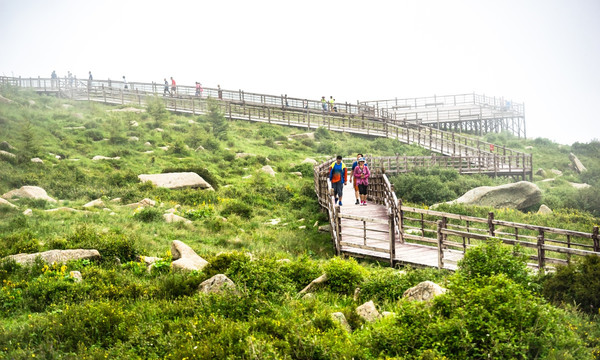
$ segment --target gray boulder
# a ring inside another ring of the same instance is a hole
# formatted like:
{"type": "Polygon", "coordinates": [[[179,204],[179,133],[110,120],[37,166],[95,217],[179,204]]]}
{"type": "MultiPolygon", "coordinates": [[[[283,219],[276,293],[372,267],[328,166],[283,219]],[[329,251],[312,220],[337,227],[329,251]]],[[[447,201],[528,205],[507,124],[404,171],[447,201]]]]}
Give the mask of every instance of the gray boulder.
{"type": "Polygon", "coordinates": [[[35,259],[39,256],[41,259],[50,264],[58,263],[62,263],[73,260],[86,259],[98,259],[101,257],[99,252],[94,249],[72,249],[68,250],[51,250],[39,253],[27,254],[20,254],[7,256],[5,259],[12,259],[16,262],[23,265],[28,265],[34,263],[35,259]]]}
{"type": "Polygon", "coordinates": [[[381,315],[376,308],[372,300],[356,308],[356,313],[363,319],[368,322],[373,322],[381,318],[382,317],[381,315]]]}
{"type": "Polygon", "coordinates": [[[492,187],[486,186],[476,188],[469,191],[459,198],[453,201],[448,202],[448,204],[464,204],[484,206],[490,206],[496,208],[512,208],[521,210],[540,202],[542,197],[542,193],[538,186],[530,182],[524,181],[492,187]]]}
{"type": "Polygon", "coordinates": [[[35,186],[24,186],[19,189],[12,190],[1,196],[5,199],[18,198],[27,198],[45,200],[51,202],[56,203],[57,201],[49,196],[43,188],[35,186]]]}
{"type": "Polygon", "coordinates": [[[203,293],[221,293],[228,290],[232,291],[236,291],[236,286],[234,282],[227,277],[226,275],[222,274],[218,274],[206,280],[200,284],[198,290],[203,293]]]}
{"type": "Polygon", "coordinates": [[[209,263],[198,255],[195,252],[192,248],[182,242],[178,240],[173,240],[171,247],[171,253],[173,261],[171,265],[173,269],[185,270],[189,271],[198,270],[202,270],[209,263]]]}
{"type": "Polygon", "coordinates": [[[212,186],[196,173],[192,172],[183,172],[181,173],[148,174],[143,174],[137,175],[141,182],[151,181],[156,186],[170,189],[191,188],[212,189],[212,186]]]}
{"type": "Polygon", "coordinates": [[[404,292],[403,297],[409,300],[422,301],[428,301],[432,299],[436,296],[440,295],[446,292],[447,290],[436,284],[430,281],[424,281],[411,288],[408,289],[404,292]]]}
{"type": "Polygon", "coordinates": [[[577,156],[572,153],[570,153],[569,158],[575,171],[580,174],[587,171],[586,167],[585,167],[577,157],[577,156]]]}
{"type": "Polygon", "coordinates": [[[37,157],[33,158],[30,161],[34,163],[43,163],[43,160],[37,157]]]}
{"type": "Polygon", "coordinates": [[[271,176],[275,176],[276,173],[270,165],[266,165],[262,167],[261,170],[262,171],[266,173],[271,176]]]}
{"type": "Polygon", "coordinates": [[[540,176],[545,177],[547,176],[547,174],[545,170],[541,168],[539,168],[536,172],[535,174],[540,176]]]}

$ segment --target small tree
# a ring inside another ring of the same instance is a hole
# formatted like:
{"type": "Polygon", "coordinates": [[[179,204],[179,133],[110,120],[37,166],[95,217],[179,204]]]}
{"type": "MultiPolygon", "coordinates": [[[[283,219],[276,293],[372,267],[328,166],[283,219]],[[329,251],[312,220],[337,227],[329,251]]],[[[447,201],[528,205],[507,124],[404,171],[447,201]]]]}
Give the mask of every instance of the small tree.
{"type": "Polygon", "coordinates": [[[26,120],[22,125],[20,134],[22,145],[22,151],[20,152],[19,161],[27,161],[39,153],[39,147],[38,145],[34,127],[30,120],[26,120]]]}
{"type": "Polygon", "coordinates": [[[162,99],[158,97],[154,96],[155,97],[149,97],[147,101],[147,111],[152,117],[155,121],[156,127],[160,127],[168,118],[169,114],[162,99]]]}
{"type": "Polygon", "coordinates": [[[217,138],[224,140],[227,138],[227,132],[229,124],[226,121],[223,114],[220,109],[217,102],[214,100],[209,99],[208,104],[208,114],[205,116],[211,125],[213,135],[217,138]]]}

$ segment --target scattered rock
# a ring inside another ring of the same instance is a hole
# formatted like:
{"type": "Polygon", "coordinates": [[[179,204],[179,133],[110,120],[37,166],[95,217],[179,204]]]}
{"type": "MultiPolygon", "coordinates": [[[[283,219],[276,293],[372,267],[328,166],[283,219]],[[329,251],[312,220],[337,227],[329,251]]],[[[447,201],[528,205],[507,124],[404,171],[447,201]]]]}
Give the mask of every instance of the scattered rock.
{"type": "Polygon", "coordinates": [[[300,226],[299,225],[298,229],[304,229],[307,227],[304,225],[300,226]]]}
{"type": "Polygon", "coordinates": [[[323,284],[327,281],[327,276],[328,275],[324,274],[319,277],[313,280],[312,282],[299,292],[298,296],[299,295],[307,293],[312,292],[318,287],[323,284]]]}
{"type": "Polygon", "coordinates": [[[256,156],[255,154],[247,153],[236,153],[235,157],[238,158],[254,157],[256,156]]]}
{"type": "Polygon", "coordinates": [[[447,290],[436,284],[430,281],[424,281],[411,288],[408,289],[404,292],[403,297],[409,300],[422,301],[428,301],[432,299],[436,296],[440,295],[446,292],[447,290]]]}
{"type": "Polygon", "coordinates": [[[542,204],[539,209],[538,212],[540,214],[551,214],[552,212],[552,211],[549,207],[544,204],[542,204]]]}
{"type": "Polygon", "coordinates": [[[103,207],[105,206],[102,200],[101,199],[97,199],[92,201],[91,201],[82,206],[85,208],[96,207],[103,207]]]}
{"type": "Polygon", "coordinates": [[[75,282],[79,282],[83,281],[83,279],[81,273],[78,271],[70,271],[69,276],[75,280],[75,282]]]}
{"type": "Polygon", "coordinates": [[[138,202],[125,205],[127,207],[135,208],[149,206],[155,206],[156,204],[157,203],[153,200],[146,198],[144,198],[144,199],[138,202]]]}
{"type": "Polygon", "coordinates": [[[307,293],[302,296],[302,300],[311,300],[315,298],[314,294],[312,293],[307,293]]]}
{"type": "Polygon", "coordinates": [[[115,203],[120,203],[122,199],[118,197],[119,198],[114,198],[109,201],[115,203]]]}
{"type": "Polygon", "coordinates": [[[249,175],[242,177],[242,179],[249,179],[253,176],[252,175],[249,175]]]}
{"type": "Polygon", "coordinates": [[[145,141],[144,146],[149,147],[153,146],[152,145],[150,142],[146,142],[145,141]]]}
{"type": "Polygon", "coordinates": [[[73,260],[86,259],[98,259],[101,257],[99,252],[94,249],[72,249],[68,250],[52,250],[38,253],[28,254],[20,254],[7,256],[5,259],[12,259],[19,264],[26,265],[32,264],[38,256],[44,261],[50,264],[58,263],[62,263],[73,260]]]}
{"type": "Polygon", "coordinates": [[[302,173],[300,172],[291,172],[290,174],[296,175],[297,176],[301,178],[302,178],[302,173]]]}
{"type": "Polygon", "coordinates": [[[459,198],[453,201],[447,202],[447,204],[464,204],[484,206],[490,206],[496,208],[512,208],[521,210],[540,202],[542,197],[542,193],[538,186],[533,183],[525,181],[520,182],[491,187],[493,186],[484,186],[475,188],[469,191],[459,198]]]}
{"type": "Polygon", "coordinates": [[[6,151],[2,150],[0,150],[0,158],[3,158],[11,160],[16,158],[16,155],[6,151]]]}
{"type": "Polygon", "coordinates": [[[173,260],[172,264],[172,268],[176,269],[185,270],[202,270],[208,263],[208,262],[196,254],[193,249],[182,242],[178,240],[173,240],[171,247],[171,252],[173,260]]]}
{"type": "Polygon", "coordinates": [[[31,106],[35,105],[37,103],[33,100],[28,100],[28,104],[31,106]]]}
{"type": "Polygon", "coordinates": [[[381,318],[382,316],[377,310],[372,300],[368,302],[356,308],[356,313],[363,319],[368,322],[373,322],[381,318]]]}
{"type": "Polygon", "coordinates": [[[313,165],[317,165],[319,163],[314,159],[310,158],[306,158],[300,163],[304,164],[302,163],[308,163],[313,165]]]}
{"type": "Polygon", "coordinates": [[[78,210],[68,207],[59,207],[57,208],[45,210],[45,212],[56,212],[60,211],[69,212],[81,212],[83,211],[78,210]]]}
{"type": "Polygon", "coordinates": [[[191,188],[212,189],[212,186],[196,173],[192,172],[183,172],[179,173],[149,174],[137,175],[141,182],[151,181],[156,186],[170,189],[191,188]]]}
{"type": "Polygon", "coordinates": [[[275,262],[280,263],[291,263],[291,260],[286,258],[282,259],[279,259],[275,262]]]}
{"type": "Polygon", "coordinates": [[[540,176],[545,177],[547,176],[547,174],[545,170],[541,168],[539,168],[536,172],[535,174],[540,176]]]}
{"type": "Polygon", "coordinates": [[[155,128],[154,131],[161,132],[165,131],[161,128],[155,128]]]}
{"type": "Polygon", "coordinates": [[[140,261],[148,266],[158,261],[163,259],[159,257],[141,256],[139,258],[140,261]]]}
{"type": "Polygon", "coordinates": [[[325,225],[319,226],[318,231],[321,232],[330,232],[331,230],[331,228],[329,224],[325,225]]]}
{"type": "Polygon", "coordinates": [[[133,127],[138,127],[139,125],[137,121],[130,121],[130,126],[133,127]]]}
{"type": "Polygon", "coordinates": [[[550,171],[557,176],[561,176],[563,175],[562,171],[555,169],[551,169],[550,171]]]}
{"type": "Polygon", "coordinates": [[[34,163],[43,163],[43,160],[37,157],[36,158],[32,158],[30,161],[34,163]]]}
{"type": "Polygon", "coordinates": [[[68,104],[62,104],[62,106],[64,109],[68,109],[73,107],[72,105],[68,104]]]}
{"type": "Polygon", "coordinates": [[[317,227],[319,223],[318,220],[314,223],[313,227],[317,227]]]}
{"type": "Polygon", "coordinates": [[[356,302],[358,302],[360,296],[361,288],[359,287],[357,287],[354,292],[353,299],[356,302]]]}
{"type": "Polygon", "coordinates": [[[13,101],[0,95],[0,103],[12,103],[13,101]]]}
{"type": "Polygon", "coordinates": [[[86,129],[85,126],[78,126],[76,127],[66,127],[63,129],[68,130],[84,130],[86,129]]]}
{"type": "Polygon", "coordinates": [[[120,158],[119,156],[115,157],[108,157],[97,155],[92,158],[93,161],[104,160],[119,160],[120,158]]]}
{"type": "Polygon", "coordinates": [[[343,329],[349,332],[353,331],[352,330],[343,313],[341,312],[336,312],[331,314],[331,317],[333,321],[341,325],[343,329]]]}
{"type": "Polygon", "coordinates": [[[168,212],[168,213],[163,214],[163,217],[167,223],[183,222],[187,224],[191,224],[193,222],[190,220],[175,214],[171,213],[168,212]]]}
{"type": "Polygon", "coordinates": [[[386,317],[395,316],[396,314],[394,312],[384,311],[380,314],[385,318],[386,317]]]}
{"type": "Polygon", "coordinates": [[[16,150],[16,148],[15,148],[7,142],[6,141],[2,141],[1,143],[0,141],[0,150],[16,150]]]}
{"type": "Polygon", "coordinates": [[[147,151],[145,151],[144,154],[151,154],[155,151],[149,150],[147,151]]]}
{"type": "Polygon", "coordinates": [[[203,293],[221,293],[228,290],[232,291],[236,291],[236,286],[234,282],[227,277],[226,275],[222,274],[218,274],[206,280],[200,284],[198,290],[203,293]]]}
{"type": "Polygon", "coordinates": [[[19,189],[12,190],[2,195],[2,198],[7,199],[16,198],[14,197],[21,198],[27,198],[45,200],[49,202],[56,203],[56,200],[48,196],[46,192],[43,188],[35,186],[24,186],[19,189]]]}
{"type": "Polygon", "coordinates": [[[139,138],[135,136],[132,136],[128,138],[128,141],[132,142],[136,142],[139,141],[139,138]]]}
{"type": "Polygon", "coordinates": [[[81,120],[81,119],[85,118],[84,117],[82,113],[77,113],[73,114],[74,117],[81,120]]]}
{"type": "Polygon", "coordinates": [[[544,179],[540,181],[542,182],[550,182],[555,181],[555,178],[548,178],[550,179],[544,179]]]}
{"type": "Polygon", "coordinates": [[[314,132],[309,132],[311,133],[306,133],[290,135],[289,138],[296,139],[309,139],[314,140],[315,138],[314,132]]]}
{"type": "Polygon", "coordinates": [[[8,201],[2,198],[0,198],[0,206],[6,206],[14,208],[16,208],[18,207],[8,201]]]}
{"type": "Polygon", "coordinates": [[[198,146],[195,150],[196,152],[200,150],[205,150],[205,148],[204,147],[200,145],[201,146],[198,146]]]}
{"type": "Polygon", "coordinates": [[[270,165],[266,165],[262,167],[261,170],[262,171],[268,174],[268,175],[275,176],[276,173],[270,165]]]}
{"type": "Polygon", "coordinates": [[[164,151],[168,151],[169,147],[170,146],[160,146],[162,147],[157,147],[160,149],[164,151]]]}
{"type": "Polygon", "coordinates": [[[587,171],[586,167],[585,167],[577,157],[577,156],[570,152],[569,157],[575,171],[580,174],[587,171]]]}
{"type": "Polygon", "coordinates": [[[279,218],[274,218],[276,219],[271,219],[268,221],[263,224],[270,225],[278,225],[281,221],[281,219],[279,218]]]}
{"type": "Polygon", "coordinates": [[[26,209],[23,213],[23,215],[28,216],[32,216],[33,212],[32,213],[32,209],[26,209]]]}
{"type": "Polygon", "coordinates": [[[528,150],[532,150],[533,148],[533,146],[526,146],[525,149],[528,150]]]}
{"type": "Polygon", "coordinates": [[[577,183],[569,182],[570,185],[577,189],[583,189],[591,187],[591,185],[584,183],[577,183]]]}

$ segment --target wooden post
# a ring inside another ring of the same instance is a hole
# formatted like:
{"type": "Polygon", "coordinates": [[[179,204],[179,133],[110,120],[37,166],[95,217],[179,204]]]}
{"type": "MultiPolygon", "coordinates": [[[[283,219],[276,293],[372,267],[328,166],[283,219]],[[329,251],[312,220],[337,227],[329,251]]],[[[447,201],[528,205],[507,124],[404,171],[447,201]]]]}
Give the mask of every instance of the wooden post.
{"type": "Polygon", "coordinates": [[[538,270],[542,272],[544,271],[545,261],[545,251],[543,247],[544,245],[544,231],[540,229],[539,234],[537,238],[538,260],[538,270]]]}
{"type": "Polygon", "coordinates": [[[442,229],[443,227],[442,220],[438,220],[437,225],[437,237],[438,257],[438,269],[443,269],[443,238],[442,229]]]}
{"type": "Polygon", "coordinates": [[[404,243],[403,231],[404,213],[402,209],[402,200],[400,199],[398,199],[399,222],[398,227],[399,231],[400,241],[402,243],[404,243]]]}
{"type": "Polygon", "coordinates": [[[390,249],[390,265],[393,269],[394,266],[395,252],[395,220],[393,211],[390,211],[389,218],[389,227],[390,249]]]}
{"type": "Polygon", "coordinates": [[[102,92],[104,100],[104,103],[106,103],[106,94],[104,84],[102,84],[102,92]]]}
{"type": "Polygon", "coordinates": [[[336,252],[339,257],[341,253],[341,243],[342,239],[341,232],[341,219],[339,215],[340,213],[340,206],[336,204],[334,213],[335,215],[335,220],[334,222],[335,226],[335,230],[337,234],[336,239],[337,237],[336,252]]]}
{"type": "Polygon", "coordinates": [[[367,233],[366,224],[366,220],[363,220],[363,245],[366,246],[367,246],[367,233]]]}
{"type": "Polygon", "coordinates": [[[599,227],[594,225],[592,234],[593,244],[593,248],[595,252],[600,252],[599,230],[599,227]]]}
{"type": "Polygon", "coordinates": [[[488,221],[489,235],[491,236],[495,236],[495,226],[493,222],[494,220],[494,214],[493,212],[489,212],[488,215],[488,221]]]}

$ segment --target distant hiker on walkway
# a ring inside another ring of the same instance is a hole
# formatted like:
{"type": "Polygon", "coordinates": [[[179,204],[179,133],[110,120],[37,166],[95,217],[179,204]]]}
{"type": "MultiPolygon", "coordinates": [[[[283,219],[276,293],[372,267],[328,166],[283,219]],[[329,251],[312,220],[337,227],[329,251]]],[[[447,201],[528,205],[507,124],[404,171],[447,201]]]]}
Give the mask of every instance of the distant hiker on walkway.
{"type": "Polygon", "coordinates": [[[332,96],[330,96],[329,105],[329,110],[331,113],[334,109],[334,103],[335,101],[332,96]]]}
{"type": "Polygon", "coordinates": [[[325,96],[322,96],[321,102],[322,104],[323,111],[327,111],[327,102],[325,98],[325,96]]]}
{"type": "Polygon", "coordinates": [[[337,155],[335,162],[330,165],[329,176],[330,181],[334,192],[335,199],[335,203],[342,206],[343,187],[347,182],[347,169],[345,165],[342,161],[342,156],[337,155]]]}
{"type": "Polygon", "coordinates": [[[166,78],[164,78],[164,85],[163,96],[165,96],[167,94],[171,94],[169,90],[169,84],[166,78]]]}
{"type": "Polygon", "coordinates": [[[217,89],[218,91],[218,99],[221,100],[222,100],[222,88],[221,90],[220,86],[219,84],[217,89]]]}
{"type": "Polygon", "coordinates": [[[88,85],[88,91],[91,87],[91,84],[93,80],[93,77],[91,71],[89,71],[88,82],[87,87],[88,85]]]}
{"type": "Polygon", "coordinates": [[[201,97],[201,95],[203,90],[200,83],[199,82],[195,82],[196,86],[195,96],[201,97]]]}
{"type": "Polygon", "coordinates": [[[58,78],[56,73],[54,69],[51,74],[51,87],[55,87],[57,84],[57,80],[58,78]]]}
{"type": "Polygon", "coordinates": [[[366,162],[363,156],[358,161],[358,166],[354,169],[353,173],[355,181],[358,185],[359,191],[360,196],[361,206],[367,206],[366,199],[367,195],[368,181],[369,176],[370,178],[370,173],[369,169],[366,165],[366,162]]]}
{"type": "Polygon", "coordinates": [[[125,87],[123,87],[126,91],[128,88],[128,84],[126,80],[125,76],[123,76],[123,86],[125,87]]]}
{"type": "MultiPolygon", "coordinates": [[[[359,160],[359,159],[364,157],[363,154],[358,153],[360,154],[357,154],[357,160],[353,162],[352,167],[352,169],[350,175],[350,181],[351,183],[352,181],[355,192],[355,196],[356,200],[355,205],[359,205],[360,204],[359,199],[359,190],[357,182],[353,175],[354,175],[354,171],[357,166],[358,166],[359,160]]],[[[367,166],[367,163],[365,162],[364,166],[367,166]]]]}
{"type": "Polygon", "coordinates": [[[171,81],[171,95],[174,96],[176,95],[176,83],[174,79],[172,78],[174,77],[170,77],[171,81]]]}

